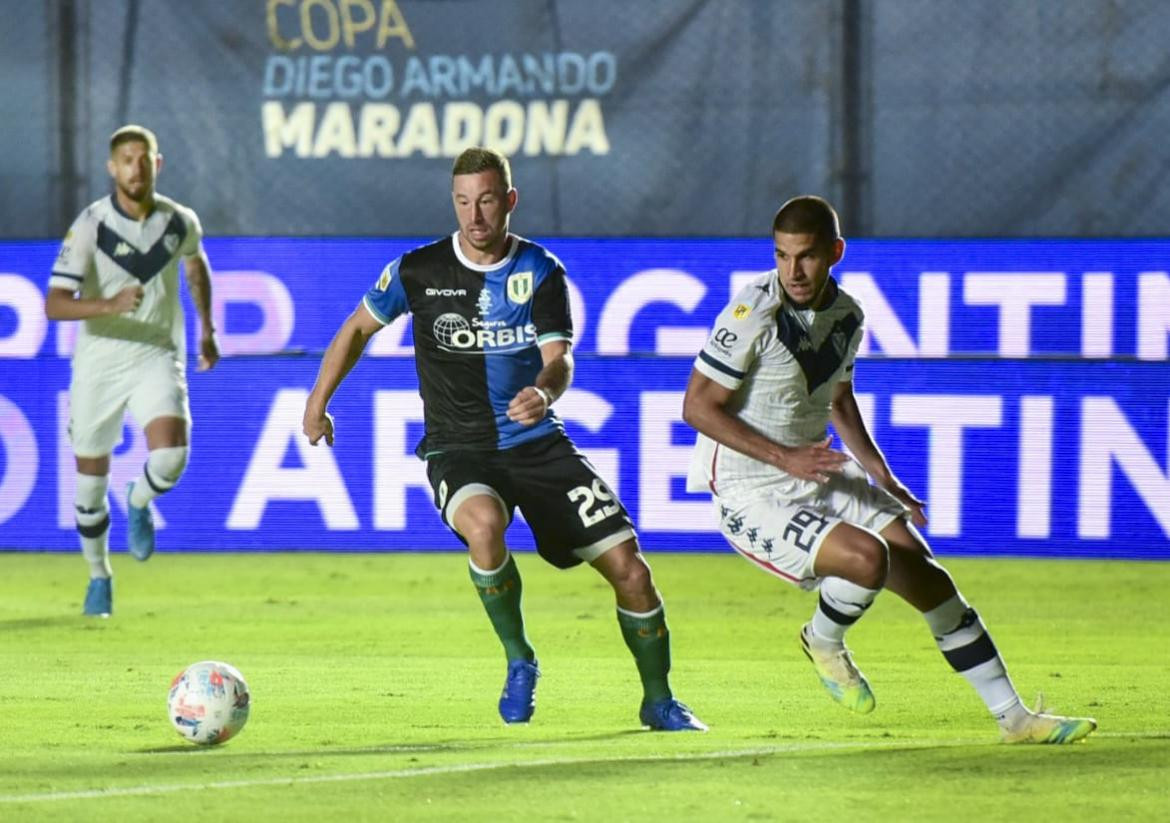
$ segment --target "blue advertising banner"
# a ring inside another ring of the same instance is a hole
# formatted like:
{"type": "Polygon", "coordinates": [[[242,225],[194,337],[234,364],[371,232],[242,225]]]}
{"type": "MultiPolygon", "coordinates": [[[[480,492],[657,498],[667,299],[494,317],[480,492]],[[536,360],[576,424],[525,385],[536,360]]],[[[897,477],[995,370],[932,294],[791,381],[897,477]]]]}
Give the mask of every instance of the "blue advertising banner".
{"type": "MultiPolygon", "coordinates": [[[[854,241],[836,274],[866,309],[868,327],[855,385],[873,432],[903,480],[929,503],[927,537],[939,552],[1170,558],[1170,376],[1165,363],[1170,335],[1170,242],[1038,241],[854,241]]],[[[303,407],[324,346],[388,261],[419,242],[414,240],[211,239],[206,243],[215,272],[215,312],[226,358],[210,373],[189,374],[194,421],[192,463],[178,488],[156,502],[162,550],[382,550],[459,548],[434,513],[423,469],[412,450],[422,431],[407,318],[379,333],[332,403],[339,430],[335,449],[309,447],[299,431],[303,407]]],[[[651,550],[723,550],[709,501],[682,488],[693,434],[680,418],[689,365],[716,313],[746,279],[771,267],[771,245],[765,240],[567,240],[548,241],[569,272],[578,343],[575,387],[556,404],[571,434],[605,474],[634,515],[644,545],[651,550]]],[[[69,364],[74,324],[46,322],[41,303],[55,243],[0,244],[0,548],[74,550],[72,457],[67,437],[69,364]]],[[[129,422],[112,466],[114,547],[125,544],[122,489],[139,471],[146,449],[139,427],[129,422]]],[[[513,526],[510,539],[518,547],[531,546],[525,529],[513,526]]]]}

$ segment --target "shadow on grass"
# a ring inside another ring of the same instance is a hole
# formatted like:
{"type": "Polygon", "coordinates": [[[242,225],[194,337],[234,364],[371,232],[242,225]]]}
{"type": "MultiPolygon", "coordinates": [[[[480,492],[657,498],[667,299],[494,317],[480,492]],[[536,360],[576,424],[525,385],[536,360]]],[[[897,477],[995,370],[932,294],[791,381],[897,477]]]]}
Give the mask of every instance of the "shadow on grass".
{"type": "MultiPolygon", "coordinates": [[[[530,740],[525,740],[507,736],[499,736],[469,740],[449,740],[430,743],[404,744],[387,743],[360,747],[330,748],[326,743],[320,748],[271,751],[253,751],[233,749],[224,757],[255,758],[282,758],[367,756],[381,754],[440,753],[485,751],[501,747],[537,748],[621,740],[626,737],[650,733],[642,729],[624,729],[619,731],[588,735],[530,740]]],[[[130,752],[137,754],[204,754],[215,751],[228,751],[230,747],[230,743],[217,746],[197,746],[191,744],[137,749],[130,752]]]]}
{"type": "Polygon", "coordinates": [[[0,620],[0,631],[14,631],[44,629],[75,625],[85,629],[100,628],[106,626],[105,619],[75,615],[62,615],[32,618],[20,618],[5,620],[0,620]]]}

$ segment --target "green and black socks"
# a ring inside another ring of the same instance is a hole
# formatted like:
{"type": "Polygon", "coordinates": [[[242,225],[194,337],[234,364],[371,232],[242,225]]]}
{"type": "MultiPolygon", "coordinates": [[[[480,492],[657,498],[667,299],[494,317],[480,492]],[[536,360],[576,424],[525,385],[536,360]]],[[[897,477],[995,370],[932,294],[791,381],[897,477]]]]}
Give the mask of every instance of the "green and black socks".
{"type": "Polygon", "coordinates": [[[671,665],[669,632],[665,619],[664,606],[660,604],[655,610],[645,613],[636,613],[618,608],[617,615],[623,638],[634,657],[644,689],[644,703],[653,703],[673,697],[667,680],[671,665]]]}
{"type": "Polygon", "coordinates": [[[536,652],[526,637],[521,607],[522,585],[518,569],[510,553],[504,564],[494,571],[484,572],[470,562],[470,575],[495,631],[503,645],[508,661],[519,660],[534,661],[536,652]]]}

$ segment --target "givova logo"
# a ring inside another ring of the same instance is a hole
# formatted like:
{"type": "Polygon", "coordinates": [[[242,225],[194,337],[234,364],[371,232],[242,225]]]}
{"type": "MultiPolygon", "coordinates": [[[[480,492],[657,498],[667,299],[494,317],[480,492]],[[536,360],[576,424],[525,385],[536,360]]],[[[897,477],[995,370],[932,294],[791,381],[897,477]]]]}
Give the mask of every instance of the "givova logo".
{"type": "Polygon", "coordinates": [[[501,353],[527,347],[536,341],[537,336],[535,326],[531,323],[521,326],[494,328],[473,328],[467,319],[460,314],[449,312],[436,317],[432,327],[435,339],[442,350],[469,353],[487,350],[491,353],[501,353]]]}

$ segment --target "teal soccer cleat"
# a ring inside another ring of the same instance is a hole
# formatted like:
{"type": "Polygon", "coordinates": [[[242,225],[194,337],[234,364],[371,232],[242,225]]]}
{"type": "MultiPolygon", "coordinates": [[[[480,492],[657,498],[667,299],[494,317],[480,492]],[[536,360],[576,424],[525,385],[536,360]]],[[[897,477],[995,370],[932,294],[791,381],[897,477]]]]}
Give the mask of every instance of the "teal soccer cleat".
{"type": "Polygon", "coordinates": [[[1037,702],[1035,710],[1027,712],[1023,719],[1011,727],[1000,729],[1003,742],[1010,744],[1028,743],[1057,745],[1073,743],[1082,740],[1097,728],[1097,722],[1091,718],[1067,717],[1045,713],[1043,709],[1043,696],[1037,702]]]}
{"type": "Polygon", "coordinates": [[[526,723],[532,718],[535,707],[535,686],[541,672],[536,661],[513,660],[509,661],[506,681],[498,705],[500,716],[507,724],[526,723]]]}
{"type": "Polygon", "coordinates": [[[145,507],[140,508],[135,506],[130,502],[133,489],[135,485],[132,480],[127,486],[128,540],[128,549],[131,555],[141,562],[146,560],[155,552],[155,529],[149,504],[145,507]]]}
{"type": "Polygon", "coordinates": [[[643,703],[639,715],[642,725],[652,730],[665,731],[708,731],[708,726],[698,719],[686,705],[673,698],[668,698],[652,703],[643,703]]]}
{"type": "Polygon", "coordinates": [[[95,578],[90,580],[84,601],[83,614],[87,616],[104,617],[109,617],[112,612],[112,578],[95,578]]]}
{"type": "Polygon", "coordinates": [[[805,624],[800,633],[801,648],[812,664],[822,684],[834,700],[852,711],[863,714],[873,711],[876,702],[867,679],[857,668],[847,647],[842,643],[838,644],[821,641],[812,635],[811,624],[805,624]]]}

